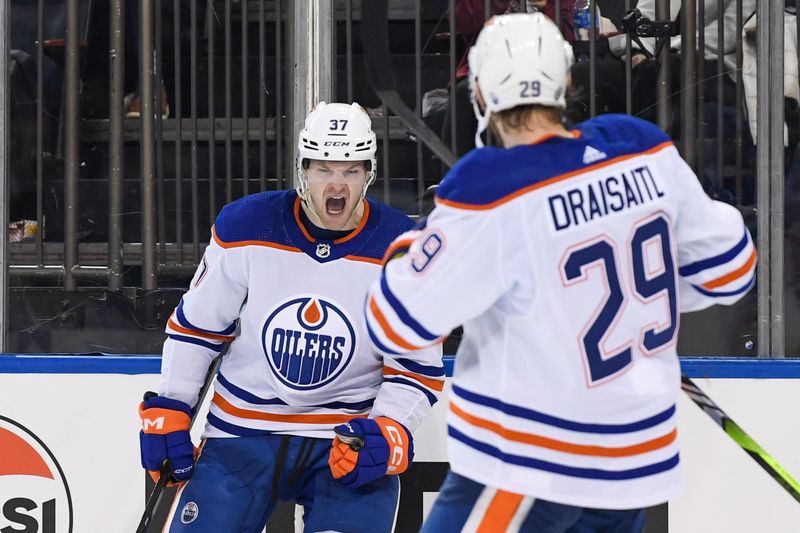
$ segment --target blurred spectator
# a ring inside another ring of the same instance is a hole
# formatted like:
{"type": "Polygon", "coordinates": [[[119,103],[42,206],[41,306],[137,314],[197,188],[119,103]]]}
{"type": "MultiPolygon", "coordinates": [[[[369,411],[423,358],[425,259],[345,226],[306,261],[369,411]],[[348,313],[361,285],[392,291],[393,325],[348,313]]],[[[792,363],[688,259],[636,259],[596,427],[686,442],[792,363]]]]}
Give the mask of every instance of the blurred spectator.
{"type": "MultiPolygon", "coordinates": [[[[456,155],[460,157],[475,147],[474,137],[477,126],[470,99],[468,77],[469,70],[468,63],[468,54],[485,22],[485,0],[455,0],[455,26],[464,44],[465,49],[456,69],[455,103],[456,125],[455,139],[456,155]]],[[[528,9],[525,0],[491,0],[491,15],[520,12],[524,12],[528,9]]],[[[452,111],[449,105],[445,107],[442,128],[442,140],[450,147],[452,138],[451,125],[451,116],[452,111]]],[[[446,96],[445,92],[440,95],[446,96]]]]}
{"type": "MultiPolygon", "coordinates": [[[[797,19],[795,13],[785,12],[784,17],[784,98],[785,104],[784,145],[788,147],[795,147],[800,141],[797,124],[800,104],[800,89],[798,77],[797,19]]],[[[743,42],[743,57],[742,76],[748,121],[752,137],[756,140],[757,114],[757,50],[756,43],[757,17],[755,14],[745,22],[742,32],[743,42]]]]}
{"type": "MultiPolygon", "coordinates": [[[[575,34],[573,28],[572,14],[574,5],[576,0],[562,0],[560,6],[560,28],[563,35],[566,40],[572,44],[575,40],[575,34]]],[[[536,3],[536,7],[552,20],[556,21],[556,6],[554,0],[543,0],[536,3]]]]}
{"type": "MultiPolygon", "coordinates": [[[[716,102],[717,54],[722,53],[725,67],[725,89],[723,97],[726,105],[734,106],[735,100],[734,80],[731,74],[736,66],[736,0],[704,0],[705,79],[699,85],[708,102],[716,102]],[[724,39],[721,47],[718,42],[717,27],[719,19],[723,21],[724,39]],[[718,11],[718,1],[722,1],[722,12],[718,11]]],[[[461,156],[473,148],[476,125],[469,96],[467,59],[468,53],[484,23],[485,15],[485,0],[456,0],[455,7],[456,27],[466,48],[457,66],[455,93],[456,131],[455,135],[456,155],[461,156]]],[[[620,35],[615,26],[598,11],[599,26],[595,67],[595,101],[597,113],[626,113],[625,62],[625,35],[620,35]]],[[[651,56],[655,49],[655,39],[642,38],[645,50],[639,49],[634,43],[630,60],[633,67],[632,80],[632,110],[634,114],[655,122],[657,118],[656,97],[659,62],[651,56]]],[[[581,43],[575,44],[576,39],[572,19],[575,0],[560,0],[561,28],[565,38],[575,46],[577,61],[572,70],[573,92],[566,117],[577,123],[590,117],[590,64],[586,58],[588,47],[581,43]]],[[[555,0],[491,0],[491,15],[539,10],[555,20],[555,0]]],[[[671,39],[667,45],[673,52],[670,57],[672,87],[670,91],[676,110],[679,106],[681,79],[680,36],[671,39]]],[[[440,99],[444,113],[441,136],[447,145],[451,143],[451,109],[446,103],[447,93],[441,90],[434,95],[440,99]]],[[[655,13],[656,0],[640,0],[637,5],[643,15],[651,20],[657,20],[655,13]]],[[[670,19],[677,22],[680,12],[681,0],[670,0],[670,19]]],[[[741,0],[745,19],[755,11],[755,0],[741,0]]],[[[427,103],[424,109],[437,108],[427,103]]]]}
{"type": "MultiPolygon", "coordinates": [[[[740,29],[736,27],[736,16],[737,0],[704,0],[704,18],[702,24],[704,35],[704,79],[699,81],[699,91],[709,101],[717,101],[720,96],[716,94],[717,76],[724,76],[723,82],[726,88],[722,96],[726,105],[735,106],[735,88],[733,74],[736,68],[736,41],[740,29]],[[723,57],[724,71],[718,73],[717,58],[720,53],[723,57]],[[723,26],[723,43],[718,41],[718,24],[721,19],[723,26]]],[[[630,60],[634,68],[632,94],[634,114],[652,121],[656,121],[656,86],[659,63],[634,44],[630,60]]],[[[679,109],[681,81],[681,37],[672,37],[668,45],[672,52],[669,65],[672,83],[671,91],[673,109],[679,109]]],[[[651,20],[657,20],[655,8],[657,0],[640,0],[637,5],[642,14],[651,20]]],[[[609,39],[611,51],[618,57],[625,59],[625,35],[620,35],[609,39]]],[[[680,23],[681,0],[670,0],[670,20],[680,23]]],[[[754,13],[756,0],[741,0],[744,20],[754,13]]],[[[607,67],[612,76],[624,81],[624,65],[621,61],[612,67],[607,67]]],[[[643,38],[642,43],[649,54],[655,51],[655,39],[643,38]]],[[[608,106],[610,112],[624,112],[624,101],[622,106],[612,100],[612,104],[608,106]]]]}
{"type": "MultiPolygon", "coordinates": [[[[456,22],[455,26],[462,39],[465,48],[456,70],[456,76],[459,81],[468,76],[469,69],[468,64],[468,54],[485,22],[485,0],[455,0],[456,22]]],[[[523,0],[491,0],[490,11],[490,16],[501,14],[524,12],[528,11],[530,3],[530,10],[546,2],[527,2],[523,0]]],[[[575,0],[566,0],[571,2],[575,0]]]]}
{"type": "MultiPolygon", "coordinates": [[[[175,46],[182,46],[182,64],[185,70],[188,66],[190,50],[188,46],[191,29],[190,11],[193,0],[180,0],[178,17],[180,28],[177,42],[175,42],[175,15],[173,2],[156,2],[156,10],[160,5],[162,23],[160,35],[156,34],[154,25],[154,43],[159,38],[163,39],[161,54],[161,110],[164,119],[170,114],[169,100],[174,100],[174,82],[176,74],[174,59],[175,46]]],[[[139,95],[139,43],[141,28],[139,21],[139,2],[127,1],[125,5],[126,30],[125,35],[126,58],[125,65],[125,109],[127,118],[139,118],[141,105],[139,95]]],[[[206,2],[197,1],[195,5],[198,42],[198,46],[205,33],[205,18],[206,2]]]]}
{"type": "MultiPolygon", "coordinates": [[[[736,37],[739,31],[736,25],[736,12],[737,0],[704,0],[704,55],[706,59],[716,61],[718,54],[722,53],[727,71],[732,71],[736,69],[736,37]],[[723,22],[723,43],[718,43],[718,22],[722,18],[723,22]],[[718,12],[720,2],[722,6],[722,13],[718,12]]],[[[644,16],[656,21],[656,0],[639,0],[636,6],[644,16]]],[[[625,52],[625,36],[619,36],[610,39],[612,50],[621,58],[625,52]]],[[[741,0],[744,20],[748,19],[755,11],[756,0],[741,0]]],[[[670,20],[679,21],[682,0],[670,0],[670,20]]],[[[676,51],[680,51],[680,36],[671,39],[670,48],[676,51]]],[[[642,39],[644,45],[652,54],[655,44],[654,39],[642,39]]],[[[645,58],[641,51],[635,51],[634,55],[638,54],[645,58]]]]}
{"type": "MultiPolygon", "coordinates": [[[[462,156],[474,147],[474,136],[477,124],[472,111],[468,83],[468,53],[484,23],[485,15],[485,4],[483,0],[456,0],[456,27],[465,46],[465,50],[459,62],[456,73],[455,110],[457,119],[456,144],[456,155],[462,156]]],[[[576,39],[572,19],[575,0],[560,0],[560,17],[556,17],[556,0],[491,0],[491,15],[519,12],[541,11],[554,21],[559,18],[562,32],[567,42],[574,43],[576,39]]],[[[611,102],[608,109],[598,108],[602,112],[607,112],[612,108],[617,109],[621,106],[624,112],[624,76],[620,79],[614,65],[607,69],[603,64],[607,62],[620,63],[619,59],[609,54],[607,45],[598,56],[598,75],[597,91],[602,97],[598,100],[611,102]]],[[[577,78],[575,85],[578,89],[574,95],[574,102],[570,104],[571,115],[576,121],[588,118],[589,111],[588,90],[588,63],[582,63],[573,69],[573,79],[577,78]]],[[[448,91],[438,90],[431,95],[439,98],[444,112],[442,128],[442,138],[448,146],[451,141],[451,115],[447,101],[448,91]]],[[[598,8],[598,18],[601,22],[601,31],[611,31],[616,30],[609,20],[602,18],[598,8]]],[[[433,108],[436,104],[428,105],[428,109],[433,108]]]]}
{"type": "MultiPolygon", "coordinates": [[[[608,36],[619,33],[615,25],[601,13],[599,5],[597,8],[596,16],[597,24],[597,37],[595,43],[595,113],[600,114],[615,112],[624,113],[626,109],[625,104],[625,85],[624,64],[610,50],[608,36]]],[[[571,122],[576,123],[589,119],[591,115],[591,101],[590,96],[591,78],[590,47],[588,29],[583,30],[585,40],[579,41],[574,26],[572,7],[577,3],[573,0],[568,13],[562,13],[562,19],[566,18],[568,24],[562,24],[562,32],[568,41],[572,42],[576,61],[572,68],[572,89],[566,115],[571,122]]]]}
{"type": "Polygon", "coordinates": [[[9,168],[10,220],[36,219],[36,177],[37,173],[36,160],[36,67],[32,56],[21,50],[12,50],[9,59],[9,120],[11,133],[9,147],[9,168]]]}

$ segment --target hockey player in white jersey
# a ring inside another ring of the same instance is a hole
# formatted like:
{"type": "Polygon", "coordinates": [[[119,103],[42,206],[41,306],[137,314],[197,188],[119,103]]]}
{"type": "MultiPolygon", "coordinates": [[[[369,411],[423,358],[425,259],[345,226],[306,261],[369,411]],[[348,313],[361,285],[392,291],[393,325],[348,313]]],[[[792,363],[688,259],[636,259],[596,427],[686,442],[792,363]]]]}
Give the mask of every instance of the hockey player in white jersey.
{"type": "Polygon", "coordinates": [[[227,205],[216,219],[210,244],[186,294],[167,323],[159,396],[145,400],[140,407],[142,464],[149,471],[158,471],[164,459],[170,459],[173,479],[187,482],[180,490],[170,514],[168,531],[260,533],[279,499],[303,504],[305,531],[391,532],[399,499],[399,474],[405,470],[413,457],[412,435],[443,389],[444,370],[438,345],[395,358],[372,350],[363,317],[363,304],[369,285],[380,276],[383,254],[394,238],[414,225],[401,213],[364,196],[376,173],[376,140],[368,115],[358,104],[319,104],[307,117],[299,138],[298,191],[267,192],[249,196],[227,205]],[[228,341],[231,345],[215,378],[213,398],[197,463],[188,431],[189,419],[209,364],[228,341]],[[334,428],[364,442],[359,452],[334,437],[334,428]]]}
{"type": "Polygon", "coordinates": [[[436,206],[424,226],[402,236],[392,245],[382,278],[372,286],[366,307],[368,326],[379,350],[393,354],[428,346],[461,324],[465,332],[456,357],[448,417],[448,449],[451,471],[422,530],[426,533],[492,531],[569,532],[637,532],[643,529],[644,508],[667,501],[681,488],[675,409],[681,374],[675,348],[680,313],[737,301],[753,286],[756,253],[739,211],[709,198],[670,140],[652,124],[629,116],[606,114],[566,130],[561,121],[572,55],[556,26],[540,13],[496,16],[483,30],[469,55],[470,77],[479,132],[490,125],[505,147],[474,149],[453,167],[437,190],[436,206]]]}

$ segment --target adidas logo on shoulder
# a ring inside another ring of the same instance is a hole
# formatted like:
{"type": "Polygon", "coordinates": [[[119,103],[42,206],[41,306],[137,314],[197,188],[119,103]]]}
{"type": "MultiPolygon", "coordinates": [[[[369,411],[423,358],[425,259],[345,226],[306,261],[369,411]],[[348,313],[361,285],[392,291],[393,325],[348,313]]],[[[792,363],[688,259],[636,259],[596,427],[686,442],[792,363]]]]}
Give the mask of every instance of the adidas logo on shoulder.
{"type": "Polygon", "coordinates": [[[583,163],[588,165],[589,164],[599,161],[608,157],[607,154],[589,145],[587,145],[584,151],[583,158],[583,163]]]}

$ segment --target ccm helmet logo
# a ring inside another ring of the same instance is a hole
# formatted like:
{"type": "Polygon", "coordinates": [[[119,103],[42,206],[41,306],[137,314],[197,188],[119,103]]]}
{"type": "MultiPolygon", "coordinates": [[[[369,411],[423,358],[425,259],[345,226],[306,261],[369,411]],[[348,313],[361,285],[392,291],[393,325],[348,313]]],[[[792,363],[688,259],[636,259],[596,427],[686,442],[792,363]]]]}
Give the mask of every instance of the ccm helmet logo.
{"type": "Polygon", "coordinates": [[[388,424],[385,428],[391,443],[391,452],[388,470],[386,471],[390,473],[399,468],[403,461],[404,449],[402,436],[397,427],[388,424]]]}
{"type": "Polygon", "coordinates": [[[324,142],[323,146],[338,147],[342,147],[349,146],[351,142],[335,141],[328,141],[324,142]]]}
{"type": "Polygon", "coordinates": [[[164,425],[164,416],[153,419],[143,419],[143,429],[146,433],[149,429],[162,430],[164,425]]]}

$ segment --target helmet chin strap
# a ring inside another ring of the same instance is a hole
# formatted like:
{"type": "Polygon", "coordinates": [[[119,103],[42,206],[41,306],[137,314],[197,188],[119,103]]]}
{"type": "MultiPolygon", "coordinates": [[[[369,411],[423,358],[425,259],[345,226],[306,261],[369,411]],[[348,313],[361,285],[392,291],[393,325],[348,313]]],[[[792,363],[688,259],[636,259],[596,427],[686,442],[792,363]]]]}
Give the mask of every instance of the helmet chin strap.
{"type": "Polygon", "coordinates": [[[376,173],[374,169],[372,169],[367,173],[367,178],[364,184],[359,201],[359,202],[365,198],[368,188],[373,184],[376,179],[376,173]]]}
{"type": "Polygon", "coordinates": [[[301,208],[304,208],[306,210],[306,214],[309,218],[313,224],[319,227],[326,228],[320,216],[317,212],[309,198],[301,196],[301,208]]]}
{"type": "Polygon", "coordinates": [[[313,203],[310,199],[309,193],[310,187],[305,176],[304,171],[301,164],[298,164],[298,173],[299,183],[296,189],[298,195],[302,203],[302,207],[306,208],[306,212],[312,222],[320,227],[325,227],[320,216],[314,207],[313,203]]]}
{"type": "Polygon", "coordinates": [[[490,121],[491,113],[486,107],[485,113],[481,111],[478,99],[474,94],[471,99],[474,113],[478,122],[478,124],[475,136],[475,144],[476,148],[480,148],[485,147],[481,136],[488,126],[490,121]]]}
{"type": "Polygon", "coordinates": [[[491,112],[487,112],[487,115],[481,115],[478,120],[478,125],[475,136],[475,144],[476,148],[480,148],[484,147],[484,143],[481,136],[488,126],[490,120],[491,112]]]}

